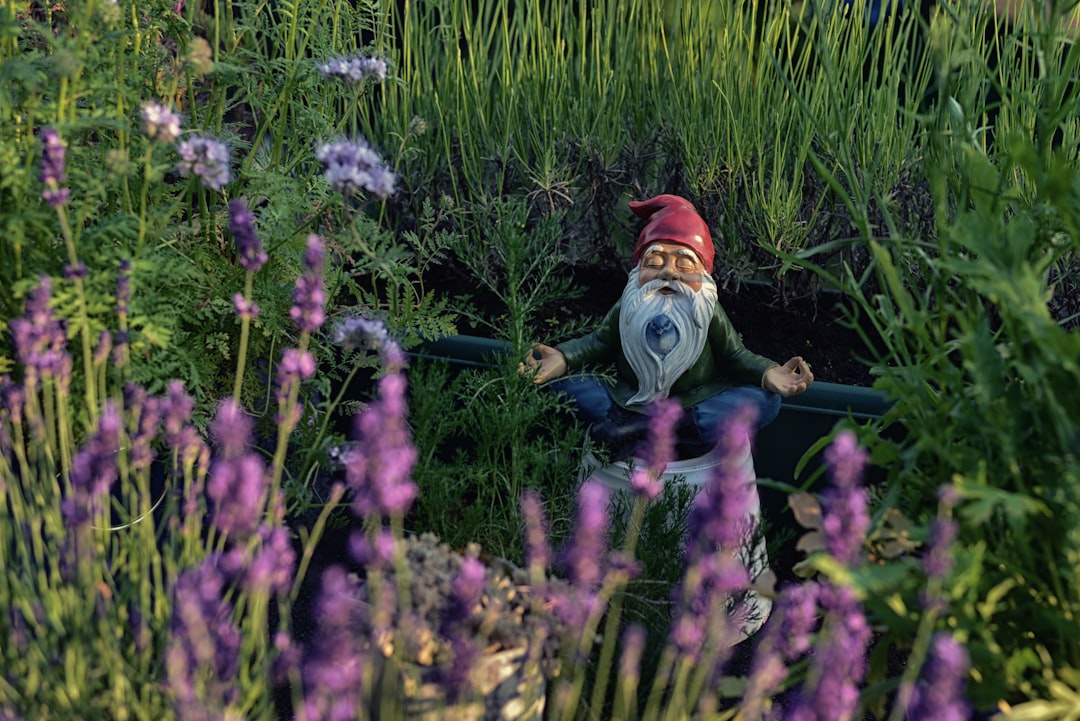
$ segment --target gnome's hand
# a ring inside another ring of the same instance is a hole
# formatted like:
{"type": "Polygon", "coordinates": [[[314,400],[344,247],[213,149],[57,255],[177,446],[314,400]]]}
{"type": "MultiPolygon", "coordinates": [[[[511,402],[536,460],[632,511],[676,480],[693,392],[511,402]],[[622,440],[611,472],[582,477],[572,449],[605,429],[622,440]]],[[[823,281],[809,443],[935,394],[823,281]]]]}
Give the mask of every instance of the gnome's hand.
{"type": "Polygon", "coordinates": [[[525,374],[534,373],[533,382],[539,384],[562,375],[566,372],[567,364],[562,352],[553,347],[542,344],[538,344],[533,347],[523,363],[519,365],[519,372],[525,374]]]}
{"type": "Polygon", "coordinates": [[[813,383],[813,375],[808,364],[799,356],[790,359],[783,365],[776,365],[766,370],[762,378],[762,388],[785,397],[793,396],[803,392],[813,383]]]}

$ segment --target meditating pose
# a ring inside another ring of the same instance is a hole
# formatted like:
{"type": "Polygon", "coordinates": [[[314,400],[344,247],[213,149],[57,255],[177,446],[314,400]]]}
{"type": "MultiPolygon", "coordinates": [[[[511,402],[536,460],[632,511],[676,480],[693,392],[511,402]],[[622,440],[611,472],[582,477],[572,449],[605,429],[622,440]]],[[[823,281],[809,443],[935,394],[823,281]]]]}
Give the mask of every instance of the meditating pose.
{"type": "Polygon", "coordinates": [[[711,275],[715,251],[707,224],[688,201],[675,195],[660,195],[649,200],[629,203],[631,210],[645,222],[632,257],[633,266],[622,296],[593,333],[557,346],[536,345],[521,370],[535,374],[533,379],[569,396],[583,420],[589,423],[591,438],[608,449],[612,460],[626,459],[648,432],[648,404],[657,399],[670,397],[679,400],[685,412],[676,431],[678,454],[685,459],[706,453],[715,445],[721,420],[747,405],[755,409],[758,428],[772,421],[779,412],[781,398],[803,393],[814,380],[808,364],[797,355],[782,365],[747,350],[718,301],[717,286],[711,275]],[[616,374],[614,387],[588,371],[613,366],[616,374]]]}

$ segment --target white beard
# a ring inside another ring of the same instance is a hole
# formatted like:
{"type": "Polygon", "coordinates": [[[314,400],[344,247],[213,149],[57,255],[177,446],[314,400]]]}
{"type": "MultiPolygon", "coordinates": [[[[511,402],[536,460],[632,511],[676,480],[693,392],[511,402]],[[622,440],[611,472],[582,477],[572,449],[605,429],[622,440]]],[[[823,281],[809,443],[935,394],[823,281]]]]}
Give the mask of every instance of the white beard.
{"type": "Polygon", "coordinates": [[[639,270],[631,270],[623,295],[619,322],[622,350],[638,380],[638,392],[628,400],[628,404],[645,404],[660,398],[666,398],[675,382],[697,361],[707,341],[708,329],[718,297],[716,285],[710,275],[703,273],[701,290],[696,292],[686,284],[678,281],[654,280],[639,289],[638,284],[639,270]],[[678,342],[664,354],[650,347],[646,339],[650,321],[659,314],[667,315],[678,335],[678,342]],[[671,288],[675,294],[659,293],[662,288],[671,288]]]}

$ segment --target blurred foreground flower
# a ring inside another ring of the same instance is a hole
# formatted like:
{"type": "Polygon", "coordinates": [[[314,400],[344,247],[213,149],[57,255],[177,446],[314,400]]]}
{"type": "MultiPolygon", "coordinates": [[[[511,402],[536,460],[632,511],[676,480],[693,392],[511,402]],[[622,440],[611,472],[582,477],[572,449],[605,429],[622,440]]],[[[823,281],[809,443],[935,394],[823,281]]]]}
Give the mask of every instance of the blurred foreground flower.
{"type": "Polygon", "coordinates": [[[336,190],[346,195],[350,195],[362,189],[384,199],[393,194],[397,176],[386,167],[381,157],[362,139],[354,141],[344,139],[321,145],[315,150],[316,158],[323,164],[326,178],[336,190]]]}

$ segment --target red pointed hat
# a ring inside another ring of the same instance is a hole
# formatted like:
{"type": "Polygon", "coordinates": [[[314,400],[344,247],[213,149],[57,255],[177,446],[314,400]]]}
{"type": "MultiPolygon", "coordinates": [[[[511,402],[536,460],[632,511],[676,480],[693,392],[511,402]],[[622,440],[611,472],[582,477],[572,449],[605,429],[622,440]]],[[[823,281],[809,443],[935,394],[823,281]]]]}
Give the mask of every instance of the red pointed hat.
{"type": "Polygon", "coordinates": [[[643,201],[629,201],[629,208],[640,218],[647,222],[640,234],[632,258],[632,265],[637,266],[644,251],[653,243],[663,241],[679,244],[689,248],[696,253],[708,272],[712,272],[715,251],[708,226],[690,202],[679,196],[665,194],[643,201]]]}

